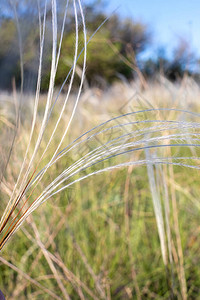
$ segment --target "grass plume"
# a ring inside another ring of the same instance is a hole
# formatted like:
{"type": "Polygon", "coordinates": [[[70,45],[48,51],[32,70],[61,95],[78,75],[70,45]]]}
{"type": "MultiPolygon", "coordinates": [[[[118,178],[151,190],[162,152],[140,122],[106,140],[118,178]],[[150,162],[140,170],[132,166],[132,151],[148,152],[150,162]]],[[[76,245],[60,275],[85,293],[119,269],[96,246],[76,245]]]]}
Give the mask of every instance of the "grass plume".
{"type": "MultiPolygon", "coordinates": [[[[17,178],[13,175],[14,186],[10,190],[7,186],[9,193],[9,200],[1,215],[0,228],[0,251],[29,216],[42,204],[65,190],[69,190],[72,186],[92,176],[116,169],[127,167],[146,166],[147,173],[158,231],[163,262],[167,270],[172,273],[171,288],[173,294],[174,260],[181,288],[181,298],[187,299],[187,289],[184,268],[183,254],[180,237],[177,211],[176,194],[174,190],[169,191],[167,182],[169,177],[173,179],[173,168],[185,168],[199,170],[200,125],[198,113],[188,111],[187,107],[178,108],[174,105],[173,107],[149,107],[148,103],[137,103],[138,109],[123,113],[97,125],[72,141],[68,138],[70,131],[77,126],[75,117],[83,86],[86,69],[87,46],[91,39],[87,39],[85,20],[81,0],[72,0],[73,4],[75,31],[74,58],[72,67],[59,91],[55,93],[55,80],[58,67],[69,4],[67,0],[60,35],[58,35],[58,24],[56,6],[56,0],[51,0],[52,24],[52,41],[51,68],[48,91],[43,109],[40,108],[42,67],[44,48],[47,12],[47,0],[45,4],[44,11],[40,12],[40,5],[38,0],[38,18],[40,37],[40,49],[37,84],[29,134],[26,138],[26,148],[22,149],[23,157],[17,178]],[[76,71],[76,67],[80,55],[84,56],[80,83],[74,101],[70,101],[76,71]],[[170,214],[173,207],[173,221],[175,225],[175,237],[172,237],[172,230],[170,222],[170,214]],[[79,42],[80,28],[82,28],[84,39],[84,48],[80,49],[79,42]],[[61,90],[68,81],[66,95],[62,98],[61,90]],[[170,196],[172,200],[172,209],[170,205],[170,196]],[[69,106],[71,112],[66,112],[69,106]]],[[[66,289],[55,266],[56,263],[73,286],[81,286],[76,293],[83,295],[82,289],[93,298],[97,297],[108,299],[105,289],[92,269],[85,255],[72,235],[73,243],[82,259],[84,265],[95,283],[98,297],[94,295],[88,287],[81,283],[79,278],[70,273],[61,259],[47,250],[41,241],[37,227],[32,223],[32,227],[36,236],[36,242],[39,246],[52,272],[64,299],[70,299],[70,295],[66,289]]],[[[53,292],[45,288],[23,273],[19,273],[47,292],[49,296],[60,300],[53,292]]],[[[19,145],[15,141],[19,136],[17,130],[11,145],[11,150],[19,145]]],[[[6,187],[6,173],[3,169],[1,186],[6,187]]],[[[16,268],[9,262],[1,257],[1,262],[12,268],[16,268]]],[[[2,122],[10,127],[10,121],[2,116],[2,122]]],[[[135,278],[138,298],[142,294],[135,278]]],[[[6,169],[10,160],[11,151],[4,168],[6,169]]],[[[19,122],[18,112],[15,124],[19,122]]],[[[23,58],[20,65],[23,71],[23,58]]],[[[18,23],[18,30],[20,36],[20,28],[18,23]]],[[[199,210],[199,203],[195,202],[197,206],[199,210]]]]}

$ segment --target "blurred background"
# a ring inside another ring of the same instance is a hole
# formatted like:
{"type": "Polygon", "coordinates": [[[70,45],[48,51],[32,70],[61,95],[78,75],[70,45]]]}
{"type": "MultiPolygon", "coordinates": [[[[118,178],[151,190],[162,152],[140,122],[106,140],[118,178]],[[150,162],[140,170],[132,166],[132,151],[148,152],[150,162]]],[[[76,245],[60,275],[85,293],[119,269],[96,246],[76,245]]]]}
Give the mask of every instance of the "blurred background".
{"type": "MultiPolygon", "coordinates": [[[[118,80],[132,80],[138,77],[144,86],[146,80],[154,80],[158,73],[163,75],[172,81],[180,81],[185,74],[193,75],[198,82],[199,75],[200,39],[199,34],[200,22],[199,18],[200,2],[195,0],[189,1],[184,0],[175,2],[171,0],[166,2],[155,0],[151,1],[145,0],[140,2],[131,0],[122,1],[116,0],[109,1],[99,0],[83,1],[88,33],[88,39],[107,17],[108,19],[94,36],[88,46],[86,82],[91,86],[96,86],[103,89],[118,80]]],[[[28,91],[35,91],[38,65],[39,47],[38,9],[37,1],[29,0],[13,1],[2,0],[1,4],[0,17],[0,38],[1,42],[0,53],[0,89],[12,90],[12,79],[15,78],[16,86],[20,86],[20,48],[24,69],[24,88],[28,91]]],[[[67,21],[63,42],[60,61],[56,79],[56,85],[61,85],[72,64],[74,50],[74,19],[71,13],[67,21]]],[[[51,54],[51,13],[49,4],[48,9],[44,56],[43,60],[42,91],[47,91],[50,70],[51,54]]],[[[58,19],[62,20],[65,2],[61,0],[58,4],[58,19]]],[[[80,32],[79,52],[82,47],[83,36],[80,32]]],[[[83,58],[81,56],[77,65],[81,66],[83,58]]],[[[41,8],[44,8],[45,1],[40,1],[41,8]]],[[[58,29],[61,30],[61,23],[58,29]]]]}
{"type": "MultiPolygon", "coordinates": [[[[81,98],[70,128],[62,144],[65,154],[45,175],[37,186],[33,186],[28,192],[5,229],[0,234],[0,245],[7,237],[7,233],[21,218],[25,203],[31,206],[65,169],[72,173],[65,184],[71,183],[67,189],[54,195],[32,214],[0,253],[0,287],[7,300],[92,299],[118,300],[137,299],[199,299],[200,287],[199,165],[200,150],[199,128],[200,70],[200,41],[199,37],[200,21],[200,0],[161,1],[157,0],[105,0],[82,0],[86,22],[88,41],[86,74],[81,98]],[[133,161],[126,169],[117,169],[91,177],[91,172],[133,161]],[[77,179],[87,175],[90,177],[71,185],[77,179]],[[116,147],[122,155],[111,155],[116,147]],[[142,163],[147,159],[148,164],[137,167],[137,161],[142,163]],[[91,164],[85,169],[88,157],[91,164]],[[87,135],[80,134],[88,131],[87,135]]],[[[26,172],[20,172],[25,156],[24,170],[28,169],[38,173],[51,161],[72,114],[77,93],[71,93],[55,133],[54,130],[66,99],[68,82],[64,86],[60,94],[60,88],[73,64],[75,45],[75,27],[73,1],[69,1],[65,28],[59,62],[55,80],[56,87],[52,92],[52,106],[46,107],[52,56],[52,21],[51,0],[0,0],[0,183],[0,216],[13,195],[21,196],[15,184],[20,173],[19,187],[26,172]],[[31,141],[33,111],[38,98],[34,96],[38,72],[41,36],[38,13],[43,24],[45,1],[47,5],[46,23],[42,64],[41,89],[35,126],[31,141]],[[31,170],[29,166],[39,136],[43,136],[31,170]],[[47,111],[45,132],[41,135],[40,129],[47,111]]],[[[67,0],[57,0],[58,34],[58,44],[67,0]]],[[[73,91],[77,92],[82,73],[83,55],[77,61],[73,91]]],[[[78,53],[82,51],[84,44],[83,30],[79,9],[78,13],[79,27],[78,53]]]]}

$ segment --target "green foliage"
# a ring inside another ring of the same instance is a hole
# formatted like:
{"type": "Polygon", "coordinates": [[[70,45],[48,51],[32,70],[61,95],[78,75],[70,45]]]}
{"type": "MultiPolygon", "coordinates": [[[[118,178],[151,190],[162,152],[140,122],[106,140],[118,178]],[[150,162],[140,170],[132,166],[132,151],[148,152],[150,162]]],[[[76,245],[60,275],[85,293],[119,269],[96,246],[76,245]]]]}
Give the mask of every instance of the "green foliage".
{"type": "Polygon", "coordinates": [[[3,56],[4,55],[10,50],[13,40],[16,34],[16,28],[14,23],[13,20],[7,19],[1,23],[0,38],[1,42],[0,53],[0,60],[2,60],[3,56]]]}
{"type": "MultiPolygon", "coordinates": [[[[101,85],[101,81],[102,79],[109,83],[116,79],[118,73],[122,72],[128,76],[131,74],[131,69],[124,64],[116,54],[111,47],[109,43],[109,32],[105,30],[98,32],[92,40],[88,45],[87,52],[87,62],[86,79],[90,84],[94,84],[101,85]]],[[[58,68],[56,79],[56,84],[62,84],[68,72],[73,64],[74,46],[74,34],[71,33],[64,37],[62,47],[61,56],[58,68]]],[[[81,34],[79,38],[79,50],[80,52],[83,46],[83,35],[81,34]]],[[[118,41],[115,45],[117,51],[120,51],[122,46],[118,41]]],[[[82,67],[83,57],[82,55],[78,61],[78,66],[82,67]]],[[[80,70],[77,69],[78,76],[80,76],[80,70]]]]}
{"type": "MultiPolygon", "coordinates": [[[[133,77],[133,70],[136,59],[139,54],[146,49],[150,41],[150,33],[146,25],[140,22],[135,22],[128,19],[124,20],[116,15],[112,15],[109,19],[95,35],[88,45],[87,58],[87,67],[86,78],[89,84],[94,85],[102,85],[102,82],[107,83],[111,83],[121,75],[128,79],[133,77]],[[129,60],[130,64],[124,63],[125,60],[129,60]]],[[[21,4],[17,5],[18,14],[21,38],[23,42],[22,46],[24,70],[25,86],[28,85],[31,77],[33,87],[35,84],[37,75],[39,48],[39,31],[36,16],[38,11],[33,3],[29,0],[29,8],[26,7],[26,0],[24,4],[25,8],[22,11],[21,4]]],[[[2,45],[0,52],[0,76],[2,76],[2,88],[11,88],[11,80],[14,76],[19,87],[20,85],[20,63],[18,34],[15,25],[14,15],[10,14],[9,18],[2,20],[0,27],[0,34],[2,45]],[[6,64],[6,71],[2,66],[6,64]],[[7,61],[7,55],[9,55],[9,60],[7,61]]],[[[73,18],[68,18],[66,24],[66,28],[62,46],[61,57],[56,79],[56,84],[61,85],[73,63],[74,47],[74,22],[73,18]]],[[[86,15],[88,39],[107,17],[98,4],[86,6],[86,15]]],[[[42,91],[47,90],[50,70],[51,54],[51,49],[49,46],[51,28],[48,24],[48,14],[47,17],[45,51],[45,57],[46,61],[43,61],[42,91]]],[[[79,41],[79,53],[83,47],[83,36],[80,32],[79,41]]],[[[62,0],[58,7],[58,14],[62,16],[62,0]]],[[[78,65],[81,69],[83,57],[79,57],[78,65]]],[[[81,71],[77,69],[77,79],[81,71]]]]}
{"type": "MultiPolygon", "coordinates": [[[[133,79],[139,65],[140,68],[146,76],[151,78],[160,72],[173,81],[182,78],[185,72],[190,73],[196,60],[194,53],[191,49],[191,45],[183,38],[179,38],[171,59],[159,51],[156,57],[141,61],[140,54],[150,47],[152,34],[148,25],[140,21],[120,18],[117,14],[113,14],[95,35],[88,45],[87,66],[86,79],[89,84],[104,87],[122,76],[128,79],[133,79]]],[[[25,86],[26,89],[31,89],[35,87],[37,77],[39,45],[39,35],[36,4],[30,0],[21,2],[17,2],[17,10],[21,32],[23,55],[25,86]]],[[[0,88],[4,88],[11,89],[11,82],[14,77],[18,86],[20,86],[20,67],[19,44],[14,15],[10,5],[4,1],[4,5],[9,11],[8,17],[3,15],[0,24],[0,37],[1,41],[0,56],[0,88]]],[[[69,17],[66,22],[66,26],[62,48],[61,57],[56,79],[56,84],[60,86],[64,80],[73,63],[74,45],[75,38],[74,33],[75,26],[73,17],[69,17]]],[[[99,26],[103,23],[107,16],[104,12],[101,1],[93,1],[92,3],[85,6],[88,37],[89,38],[99,26]]],[[[48,22],[50,15],[48,12],[47,17],[45,52],[45,59],[43,60],[42,91],[46,91],[48,87],[51,59],[51,49],[49,45],[51,38],[51,27],[48,22]]],[[[83,57],[79,57],[77,73],[75,78],[76,84],[80,76],[83,57]]],[[[60,1],[57,8],[59,18],[63,13],[64,2],[60,1]]],[[[80,32],[79,43],[79,53],[83,47],[83,37],[80,32]]],[[[44,1],[42,1],[40,6],[44,7],[44,1]]],[[[59,30],[62,24],[59,24],[59,30]]]]}

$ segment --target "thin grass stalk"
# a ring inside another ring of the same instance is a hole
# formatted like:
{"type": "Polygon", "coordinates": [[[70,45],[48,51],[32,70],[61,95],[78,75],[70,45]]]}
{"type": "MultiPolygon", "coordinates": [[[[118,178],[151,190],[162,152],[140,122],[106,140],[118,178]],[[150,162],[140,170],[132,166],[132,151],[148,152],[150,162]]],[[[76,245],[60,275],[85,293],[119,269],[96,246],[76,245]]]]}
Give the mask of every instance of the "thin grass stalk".
{"type": "MultiPolygon", "coordinates": [[[[46,17],[46,3],[43,24],[43,31],[39,11],[40,45],[40,54],[37,86],[31,131],[22,166],[10,200],[1,219],[0,228],[0,250],[33,211],[43,203],[73,184],[89,177],[95,175],[118,168],[132,166],[147,165],[147,169],[160,241],[163,261],[167,266],[167,247],[165,239],[167,234],[169,254],[172,262],[172,249],[169,222],[169,204],[165,202],[166,233],[165,229],[160,196],[156,183],[154,169],[155,165],[177,166],[188,167],[199,169],[198,161],[199,157],[188,156],[182,157],[174,157],[170,156],[164,157],[152,157],[150,151],[185,147],[200,148],[199,132],[192,132],[200,128],[199,122],[178,121],[170,120],[148,119],[148,115],[157,113],[161,119],[163,112],[175,112],[183,113],[188,116],[199,117],[197,113],[191,113],[185,110],[171,109],[146,109],[117,117],[102,124],[89,131],[61,150],[75,114],[83,85],[86,63],[87,39],[85,22],[82,7],[80,0],[73,0],[76,36],[74,59],[72,68],[67,76],[71,76],[67,94],[57,120],[47,144],[38,161],[36,160],[52,112],[59,97],[54,100],[54,92],[55,78],[58,66],[64,29],[65,20],[67,12],[68,0],[66,6],[59,45],[57,51],[57,18],[56,1],[52,0],[52,34],[53,40],[51,69],[49,86],[45,109],[40,130],[29,162],[27,163],[28,157],[36,122],[40,91],[43,51],[46,17]],[[112,132],[113,128],[118,130],[118,136],[110,137],[106,142],[85,154],[80,158],[76,158],[74,162],[65,168],[60,174],[56,174],[52,181],[47,183],[41,193],[37,191],[38,185],[45,179],[45,175],[52,166],[69,155],[75,153],[78,147],[88,143],[105,132],[112,132]],[[53,140],[55,133],[62,118],[71,92],[75,74],[77,61],[81,53],[85,53],[81,79],[76,99],[66,127],[48,163],[41,169],[40,165],[43,161],[44,156],[53,140]],[[81,16],[84,38],[84,47],[78,55],[78,40],[79,36],[78,21],[78,6],[81,16]],[[136,161],[127,159],[128,154],[143,153],[144,159],[138,155],[136,161]],[[131,123],[125,119],[129,117],[137,117],[142,116],[143,120],[134,119],[131,123]],[[122,157],[126,162],[118,163],[113,159],[122,157]],[[118,121],[122,121],[122,124],[114,124],[118,121]],[[103,162],[111,164],[105,167],[103,162]]],[[[183,298],[187,296],[187,292],[183,262],[183,255],[181,247],[180,234],[177,230],[178,226],[177,215],[173,216],[176,224],[178,252],[180,263],[180,279],[183,298]]],[[[59,277],[52,261],[58,263],[57,259],[44,250],[44,254],[66,299],[69,297],[59,277]]],[[[175,215],[177,213],[176,201],[173,202],[175,215]]],[[[59,264],[67,275],[67,273],[60,260],[59,264]]],[[[41,250],[45,247],[40,244],[41,250]]],[[[167,192],[165,190],[167,202],[167,192]]]]}
{"type": "Polygon", "coordinates": [[[161,248],[162,258],[165,266],[167,266],[167,254],[166,245],[165,234],[164,221],[162,211],[161,201],[159,195],[156,185],[156,181],[154,173],[153,165],[154,164],[150,163],[151,159],[151,155],[149,151],[149,148],[146,148],[145,151],[146,157],[149,162],[147,164],[148,177],[153,201],[154,211],[155,213],[158,230],[158,234],[159,234],[161,248]]]}

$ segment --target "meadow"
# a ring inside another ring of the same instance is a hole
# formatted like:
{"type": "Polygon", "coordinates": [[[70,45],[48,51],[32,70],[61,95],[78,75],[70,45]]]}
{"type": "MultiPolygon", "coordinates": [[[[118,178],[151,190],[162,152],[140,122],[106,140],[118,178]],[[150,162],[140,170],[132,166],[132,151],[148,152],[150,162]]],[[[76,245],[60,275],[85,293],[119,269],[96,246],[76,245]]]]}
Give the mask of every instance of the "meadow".
{"type": "MultiPolygon", "coordinates": [[[[158,148],[151,148],[148,154],[138,146],[136,151],[115,157],[98,165],[82,171],[84,176],[97,170],[128,161],[138,162],[144,160],[146,155],[150,155],[152,159],[151,165],[140,163],[94,175],[72,185],[63,191],[53,196],[28,217],[23,225],[8,242],[1,252],[0,286],[7,299],[165,299],[198,299],[200,293],[199,214],[199,170],[187,166],[198,166],[198,146],[186,146],[178,145],[176,140],[176,147],[158,148]],[[154,205],[155,197],[159,198],[164,225],[164,255],[159,237],[155,206],[154,205]],[[152,160],[162,155],[163,159],[170,156],[175,165],[152,160]],[[183,157],[179,165],[178,158],[183,157]],[[196,157],[195,163],[191,161],[196,157]]],[[[172,84],[161,76],[156,84],[150,84],[146,90],[142,91],[138,82],[128,84],[120,82],[104,92],[97,89],[86,89],[82,94],[77,112],[72,124],[70,132],[65,141],[66,145],[91,128],[107,120],[123,114],[127,114],[123,123],[131,123],[131,129],[134,133],[134,139],[142,141],[143,137],[153,145],[153,141],[149,137],[164,136],[165,145],[173,142],[173,135],[170,136],[170,129],[179,138],[177,132],[190,133],[187,137],[188,143],[192,145],[196,129],[194,124],[198,124],[198,115],[187,115],[186,110],[198,112],[200,91],[198,86],[191,78],[186,78],[181,85],[172,84]],[[173,130],[168,124],[161,127],[156,124],[157,120],[182,121],[173,130]],[[142,114],[134,117],[135,125],[129,113],[143,110],[142,114]],[[151,125],[142,123],[142,120],[152,120],[151,125]],[[157,106],[164,109],[156,112],[157,106]]],[[[34,98],[27,94],[22,106],[22,116],[17,139],[6,174],[2,182],[1,195],[1,209],[5,206],[12,192],[29,135],[31,123],[29,116],[34,98]]],[[[92,141],[88,140],[74,151],[65,157],[52,168],[37,188],[40,192],[53,177],[53,173],[61,173],[64,167],[72,164],[90,151],[102,145],[107,149],[106,142],[119,136],[119,131],[131,133],[130,128],[122,129],[122,124],[116,118],[112,131],[96,136],[92,141]]],[[[1,106],[1,138],[8,143],[1,142],[2,157],[6,156],[13,136],[14,110],[13,95],[3,94],[1,98],[5,100],[1,106]]],[[[45,164],[59,140],[59,131],[44,160],[45,164]]],[[[41,123],[44,108],[43,99],[41,99],[37,124],[41,123]]],[[[52,129],[50,124],[40,151],[44,149],[52,129]]],[[[57,114],[55,109],[51,122],[55,124],[57,114]]],[[[61,128],[68,117],[67,112],[62,121],[61,128]]],[[[184,143],[184,137],[180,137],[180,144],[184,143]]]]}
{"type": "Polygon", "coordinates": [[[73,1],[74,33],[74,57],[69,71],[61,86],[55,85],[67,13],[67,2],[59,34],[58,29],[56,1],[52,0],[49,14],[47,1],[42,9],[38,4],[39,42],[38,67],[35,93],[27,93],[24,89],[24,66],[19,23],[16,15],[20,49],[21,89],[17,89],[15,80],[12,81],[12,93],[0,93],[0,151],[1,155],[0,168],[0,217],[0,288],[8,299],[183,299],[198,299],[200,294],[199,209],[199,151],[200,141],[199,137],[200,121],[199,106],[200,89],[198,83],[186,74],[182,80],[173,84],[160,74],[153,82],[142,82],[143,75],[137,70],[140,80],[131,81],[121,80],[103,90],[89,87],[86,75],[87,47],[92,37],[87,38],[84,14],[80,0],[73,1]],[[49,82],[47,92],[41,91],[45,38],[45,29],[51,24],[52,36],[49,82]],[[51,14],[51,22],[46,19],[51,14]],[[81,56],[81,66],[77,65],[81,56]],[[81,44],[79,39],[81,30],[81,44]]]}

